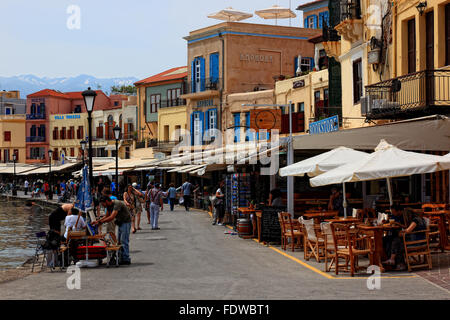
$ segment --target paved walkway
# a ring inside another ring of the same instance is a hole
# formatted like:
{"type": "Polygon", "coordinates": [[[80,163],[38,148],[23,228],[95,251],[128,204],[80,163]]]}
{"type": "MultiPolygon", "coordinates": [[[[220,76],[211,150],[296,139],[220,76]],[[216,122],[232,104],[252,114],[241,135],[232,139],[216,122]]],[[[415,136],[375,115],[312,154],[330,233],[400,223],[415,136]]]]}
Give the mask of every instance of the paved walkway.
{"type": "Polygon", "coordinates": [[[81,290],[69,290],[66,285],[69,274],[62,272],[45,272],[14,281],[0,284],[0,299],[197,299],[226,299],[390,299],[450,299],[450,292],[417,276],[409,274],[398,274],[394,277],[382,276],[380,290],[367,290],[367,275],[351,278],[346,275],[340,278],[327,277],[316,270],[323,269],[323,264],[316,266],[309,261],[307,266],[301,259],[302,254],[298,252],[293,254],[259,244],[252,240],[244,240],[235,235],[225,234],[230,230],[221,226],[212,226],[208,213],[193,211],[186,213],[180,207],[174,212],[164,212],[160,218],[161,231],[151,231],[144,216],[142,225],[143,229],[131,237],[131,265],[117,268],[107,268],[103,266],[95,269],[81,269],[81,290]]]}

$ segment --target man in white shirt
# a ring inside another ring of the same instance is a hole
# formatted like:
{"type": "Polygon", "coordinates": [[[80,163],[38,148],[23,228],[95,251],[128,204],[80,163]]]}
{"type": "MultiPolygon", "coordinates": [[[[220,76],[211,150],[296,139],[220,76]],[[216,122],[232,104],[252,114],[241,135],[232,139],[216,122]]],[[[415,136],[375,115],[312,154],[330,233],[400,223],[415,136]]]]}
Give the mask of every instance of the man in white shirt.
{"type": "Polygon", "coordinates": [[[27,179],[26,179],[24,183],[24,187],[25,191],[24,189],[24,194],[27,195],[29,186],[29,183],[27,179]]]}
{"type": "Polygon", "coordinates": [[[64,227],[65,225],[65,232],[64,236],[67,240],[68,232],[69,228],[72,228],[72,231],[80,231],[86,228],[86,224],[82,216],[81,217],[81,212],[74,208],[73,208],[66,217],[65,220],[64,227]],[[72,214],[76,211],[78,211],[78,215],[74,214],[72,214]]]}

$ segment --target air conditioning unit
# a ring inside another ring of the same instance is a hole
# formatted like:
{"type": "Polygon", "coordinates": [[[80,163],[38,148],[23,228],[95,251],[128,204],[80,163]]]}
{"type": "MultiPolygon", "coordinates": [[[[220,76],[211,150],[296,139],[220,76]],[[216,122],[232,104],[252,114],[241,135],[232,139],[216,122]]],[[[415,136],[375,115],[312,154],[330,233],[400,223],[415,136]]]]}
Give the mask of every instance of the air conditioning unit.
{"type": "Polygon", "coordinates": [[[372,109],[372,104],[373,98],[372,100],[371,96],[365,96],[361,98],[361,115],[365,116],[366,115],[371,113],[372,109]]]}

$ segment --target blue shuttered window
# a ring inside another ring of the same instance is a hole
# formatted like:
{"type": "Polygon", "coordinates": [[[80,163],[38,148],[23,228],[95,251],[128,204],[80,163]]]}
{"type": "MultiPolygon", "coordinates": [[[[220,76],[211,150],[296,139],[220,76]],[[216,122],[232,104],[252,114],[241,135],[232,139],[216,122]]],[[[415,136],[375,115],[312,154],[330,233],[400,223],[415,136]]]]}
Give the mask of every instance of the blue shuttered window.
{"type": "Polygon", "coordinates": [[[193,60],[191,64],[191,93],[194,93],[195,91],[195,78],[196,80],[195,73],[195,64],[196,60],[193,60]]]}
{"type": "Polygon", "coordinates": [[[240,142],[240,113],[235,113],[234,115],[233,113],[234,121],[234,125],[235,129],[234,142],[240,142]]]}
{"type": "Polygon", "coordinates": [[[245,141],[253,141],[254,139],[253,134],[250,129],[251,123],[251,116],[250,112],[246,112],[245,114],[246,120],[246,136],[245,141]]]}
{"type": "Polygon", "coordinates": [[[318,28],[318,19],[317,15],[312,16],[314,17],[313,28],[316,29],[318,28]]]}
{"type": "Polygon", "coordinates": [[[304,28],[309,28],[308,23],[307,17],[305,20],[304,18],[304,28]]]}
{"type": "Polygon", "coordinates": [[[201,87],[200,91],[205,91],[205,59],[202,57],[199,58],[200,62],[200,71],[201,87]]]}
{"type": "Polygon", "coordinates": [[[319,14],[319,28],[322,29],[323,27],[323,19],[324,13],[322,12],[320,13],[319,14]]]}
{"type": "Polygon", "coordinates": [[[191,144],[194,145],[201,145],[203,142],[203,134],[204,130],[203,126],[204,122],[204,114],[205,113],[196,111],[191,114],[191,130],[190,128],[191,135],[191,144]],[[197,121],[195,120],[198,119],[197,121]]]}
{"type": "Polygon", "coordinates": [[[298,63],[298,57],[295,57],[294,60],[294,73],[295,77],[297,75],[298,63]]]}
{"type": "Polygon", "coordinates": [[[211,83],[218,83],[219,77],[219,53],[214,53],[210,55],[210,77],[211,83]]]}

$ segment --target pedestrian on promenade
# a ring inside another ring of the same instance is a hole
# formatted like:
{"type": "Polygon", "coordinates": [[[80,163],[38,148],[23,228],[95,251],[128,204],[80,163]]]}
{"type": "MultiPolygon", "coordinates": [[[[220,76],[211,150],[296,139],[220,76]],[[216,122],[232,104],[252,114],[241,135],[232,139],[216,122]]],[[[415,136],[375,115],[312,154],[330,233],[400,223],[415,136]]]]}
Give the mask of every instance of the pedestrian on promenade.
{"type": "MultiPolygon", "coordinates": [[[[116,226],[113,220],[110,222],[106,223],[106,232],[111,236],[115,243],[117,240],[116,226]]],[[[102,192],[102,195],[108,197],[112,200],[118,200],[116,196],[112,195],[112,191],[108,188],[104,188],[102,192]]],[[[108,215],[107,208],[102,206],[103,210],[101,212],[101,218],[105,217],[108,215]]],[[[99,232],[101,232],[101,225],[99,228],[99,232]]]]}
{"type": "Polygon", "coordinates": [[[44,184],[44,193],[47,201],[49,200],[50,188],[50,187],[47,181],[45,181],[44,184]]]}
{"type": "Polygon", "coordinates": [[[142,204],[145,203],[145,193],[142,192],[140,187],[137,183],[133,183],[133,187],[136,192],[135,202],[136,218],[136,230],[142,230],[140,227],[141,216],[143,209],[143,208],[142,204]]]}
{"type": "Polygon", "coordinates": [[[168,194],[168,198],[170,206],[170,211],[174,211],[174,207],[176,199],[176,194],[177,192],[175,187],[173,183],[171,183],[167,192],[168,194]]]}
{"type": "Polygon", "coordinates": [[[149,224],[151,224],[150,209],[151,200],[150,199],[150,193],[154,186],[153,182],[149,182],[147,185],[147,188],[145,196],[145,207],[147,214],[148,225],[149,224]]]}
{"type": "Polygon", "coordinates": [[[218,188],[216,191],[214,203],[215,212],[213,224],[214,226],[217,222],[217,225],[223,225],[223,219],[225,214],[224,205],[224,200],[225,196],[223,192],[224,183],[225,182],[221,181],[218,186],[218,188]]]}
{"type": "Polygon", "coordinates": [[[29,186],[29,182],[26,178],[24,184],[24,195],[27,195],[29,186]]]}
{"type": "Polygon", "coordinates": [[[164,193],[161,189],[161,186],[158,182],[150,192],[150,201],[151,199],[150,208],[150,213],[152,225],[152,230],[160,230],[158,224],[160,209],[163,210],[163,201],[164,193]]]}
{"type": "Polygon", "coordinates": [[[193,185],[188,181],[190,180],[186,180],[182,186],[177,189],[177,191],[180,191],[180,189],[183,193],[184,207],[185,205],[186,212],[188,212],[191,205],[191,198],[193,189],[193,185]]]}
{"type": "Polygon", "coordinates": [[[101,225],[108,222],[114,221],[118,228],[118,239],[121,246],[119,253],[119,265],[130,265],[131,263],[129,247],[129,239],[131,227],[131,214],[128,208],[125,203],[119,200],[111,200],[109,197],[103,196],[100,198],[100,202],[103,207],[107,208],[107,215],[99,220],[93,222],[93,225],[101,225]]]}
{"type": "Polygon", "coordinates": [[[132,233],[136,233],[135,221],[136,215],[137,215],[139,210],[136,207],[136,197],[141,197],[140,191],[136,190],[131,184],[127,186],[127,190],[123,195],[123,197],[125,204],[128,208],[131,214],[132,220],[132,233]]]}

